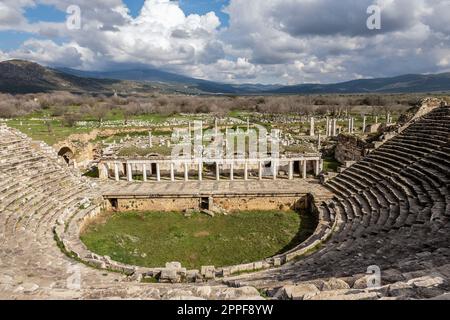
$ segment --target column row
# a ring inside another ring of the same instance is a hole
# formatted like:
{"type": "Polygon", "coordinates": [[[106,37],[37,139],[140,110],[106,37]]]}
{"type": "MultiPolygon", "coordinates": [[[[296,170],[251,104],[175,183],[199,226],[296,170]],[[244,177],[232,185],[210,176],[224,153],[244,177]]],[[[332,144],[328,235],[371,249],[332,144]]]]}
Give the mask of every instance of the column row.
{"type": "MultiPolygon", "coordinates": [[[[99,165],[100,179],[107,179],[109,168],[113,167],[114,177],[115,181],[120,181],[121,175],[120,166],[125,167],[124,173],[127,181],[131,182],[134,180],[133,175],[133,167],[141,166],[142,180],[148,182],[148,172],[156,175],[156,180],[161,181],[161,163],[149,163],[133,164],[132,162],[122,163],[115,162],[113,163],[99,165]]],[[[292,160],[287,162],[287,176],[289,180],[294,180],[296,170],[301,178],[306,179],[308,168],[308,163],[312,161],[314,174],[316,177],[323,169],[323,160],[292,160]]],[[[273,180],[279,178],[281,163],[277,161],[272,162],[269,166],[265,166],[263,161],[257,162],[243,162],[243,177],[246,182],[250,176],[249,172],[255,170],[248,167],[252,164],[258,163],[258,175],[259,181],[270,175],[273,180]]],[[[221,171],[229,170],[229,178],[231,181],[235,180],[236,163],[231,162],[225,170],[220,162],[215,162],[214,168],[216,181],[221,179],[221,171]]],[[[185,162],[182,164],[184,180],[189,182],[190,167],[195,163],[185,162]]],[[[175,182],[176,178],[175,162],[169,162],[170,172],[170,180],[175,182]]],[[[197,168],[197,176],[199,181],[203,181],[203,172],[204,164],[198,161],[197,168]]]]}

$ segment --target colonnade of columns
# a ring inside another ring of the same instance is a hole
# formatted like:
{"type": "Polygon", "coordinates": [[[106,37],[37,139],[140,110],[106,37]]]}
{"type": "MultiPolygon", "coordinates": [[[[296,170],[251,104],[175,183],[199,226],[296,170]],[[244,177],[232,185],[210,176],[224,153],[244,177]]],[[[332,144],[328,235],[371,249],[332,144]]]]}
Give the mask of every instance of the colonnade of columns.
{"type": "MultiPolygon", "coordinates": [[[[312,158],[293,159],[241,160],[219,160],[210,162],[214,168],[215,180],[219,181],[226,176],[220,174],[227,172],[231,181],[236,179],[237,166],[243,173],[242,177],[245,181],[250,180],[250,172],[254,172],[258,169],[258,180],[269,179],[277,180],[280,176],[280,171],[283,171],[289,180],[294,180],[296,173],[303,179],[307,179],[308,169],[308,163],[315,176],[319,175],[323,168],[323,160],[318,157],[312,158]],[[297,166],[297,173],[294,166],[297,166]]],[[[110,160],[99,164],[99,175],[100,179],[108,179],[111,173],[116,181],[121,181],[121,172],[123,171],[127,181],[131,182],[135,179],[133,173],[137,172],[141,175],[144,182],[149,181],[149,174],[155,177],[158,182],[162,180],[162,168],[168,168],[170,180],[176,181],[176,173],[180,172],[175,168],[182,168],[184,180],[189,182],[192,167],[196,167],[195,171],[198,182],[203,180],[203,174],[204,162],[200,161],[187,160],[185,161],[181,160],[175,161],[170,160],[148,161],[129,161],[123,162],[110,160]]]]}
{"type": "Polygon", "coordinates": [[[334,119],[330,119],[328,116],[326,119],[326,131],[325,136],[328,137],[333,137],[337,136],[337,119],[333,118],[334,119]]]}
{"type": "MultiPolygon", "coordinates": [[[[325,137],[337,137],[337,118],[330,119],[328,116],[326,119],[325,137]]],[[[348,121],[347,128],[347,132],[352,134],[356,132],[355,125],[355,118],[351,117],[346,121],[348,121]]],[[[314,118],[310,118],[310,135],[314,137],[315,129],[315,122],[314,118]]],[[[362,129],[362,133],[366,132],[367,127],[367,117],[363,115],[362,122],[363,120],[362,129]]],[[[387,116],[386,123],[388,125],[392,124],[392,117],[389,113],[387,116]]],[[[379,117],[375,117],[375,124],[379,124],[378,118],[379,117]]]]}

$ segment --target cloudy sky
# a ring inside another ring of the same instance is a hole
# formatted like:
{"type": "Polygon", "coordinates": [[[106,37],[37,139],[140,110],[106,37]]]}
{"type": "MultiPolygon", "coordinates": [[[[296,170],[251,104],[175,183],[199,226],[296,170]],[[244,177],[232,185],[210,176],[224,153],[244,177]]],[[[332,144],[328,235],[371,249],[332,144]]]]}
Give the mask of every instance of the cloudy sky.
{"type": "Polygon", "coordinates": [[[450,71],[450,0],[182,0],[178,1],[162,0],[0,0],[0,60],[15,58],[27,59],[47,65],[89,70],[106,70],[147,66],[215,81],[238,83],[271,83],[290,84],[316,82],[327,83],[354,79],[397,75],[411,73],[433,73],[450,71]],[[369,16],[366,8],[376,4],[381,10],[381,30],[368,30],[366,22],[369,16]],[[67,7],[77,5],[81,10],[81,28],[67,28],[67,7]]]}

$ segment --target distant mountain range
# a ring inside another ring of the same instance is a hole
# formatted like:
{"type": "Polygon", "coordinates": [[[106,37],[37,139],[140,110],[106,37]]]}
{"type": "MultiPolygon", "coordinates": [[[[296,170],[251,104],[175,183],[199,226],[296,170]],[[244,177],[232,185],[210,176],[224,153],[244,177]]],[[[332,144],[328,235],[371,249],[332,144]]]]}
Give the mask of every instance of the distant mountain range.
{"type": "Polygon", "coordinates": [[[125,80],[152,83],[167,84],[183,86],[190,92],[214,94],[247,94],[264,92],[278,89],[283,86],[278,85],[269,85],[251,84],[237,85],[221,83],[198,79],[159,70],[153,69],[133,69],[117,71],[108,71],[104,72],[94,71],[83,71],[65,68],[58,68],[57,70],[64,73],[84,78],[107,79],[125,80]]]}
{"type": "Polygon", "coordinates": [[[123,94],[150,92],[199,94],[225,94],[229,95],[250,94],[319,94],[338,93],[342,94],[357,93],[404,93],[427,92],[439,92],[450,91],[450,73],[426,75],[405,75],[389,78],[363,79],[334,84],[305,84],[289,86],[250,84],[235,85],[192,78],[185,76],[154,69],[133,69],[117,71],[82,71],[65,68],[47,68],[35,63],[21,60],[0,61],[0,92],[15,93],[28,93],[58,91],[68,91],[76,93],[98,93],[109,94],[116,92],[123,94]]]}

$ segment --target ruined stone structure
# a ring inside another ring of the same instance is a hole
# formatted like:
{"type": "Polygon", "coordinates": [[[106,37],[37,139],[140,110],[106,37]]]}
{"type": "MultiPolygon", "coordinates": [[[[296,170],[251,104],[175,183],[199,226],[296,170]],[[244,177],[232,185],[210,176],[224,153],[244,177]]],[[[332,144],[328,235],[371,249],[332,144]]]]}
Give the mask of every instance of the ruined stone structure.
{"type": "Polygon", "coordinates": [[[368,154],[369,150],[374,149],[373,144],[368,143],[359,137],[359,136],[339,134],[335,152],[335,159],[343,164],[347,161],[358,161],[364,158],[368,154]]]}
{"type": "MultiPolygon", "coordinates": [[[[450,107],[440,106],[416,118],[391,139],[333,179],[328,181],[325,186],[332,194],[332,199],[315,197],[315,189],[306,195],[306,206],[310,213],[317,215],[318,223],[317,229],[311,237],[288,252],[260,261],[238,266],[204,266],[199,270],[187,270],[177,263],[169,263],[161,268],[147,269],[121,264],[89,252],[79,239],[81,229],[100,213],[103,205],[102,188],[82,178],[49,148],[42,144],[36,144],[19,132],[4,126],[0,128],[0,298],[81,298],[92,299],[109,297],[166,299],[197,298],[211,299],[260,298],[256,288],[265,291],[268,296],[279,299],[354,299],[447,298],[450,291],[450,187],[450,107]],[[367,270],[381,270],[381,283],[369,288],[367,270]],[[140,278],[152,275],[167,283],[157,285],[141,283],[140,278]],[[122,271],[121,275],[107,270],[122,271]],[[185,279],[187,283],[177,283],[185,279]]],[[[124,182],[133,189],[147,184],[124,182]]],[[[286,181],[300,185],[302,180],[286,181]]],[[[310,182],[304,181],[306,188],[310,182]]]]}
{"type": "Polygon", "coordinates": [[[214,173],[214,179],[218,181],[224,178],[222,176],[224,173],[230,181],[235,179],[239,173],[244,180],[248,180],[253,176],[257,176],[260,181],[267,178],[275,180],[280,177],[281,172],[290,180],[299,177],[303,179],[307,178],[308,172],[312,172],[316,177],[323,169],[323,161],[320,154],[307,154],[296,156],[286,156],[282,158],[228,159],[179,159],[175,159],[160,157],[153,157],[149,159],[102,159],[98,165],[100,179],[106,179],[111,178],[119,182],[124,177],[127,181],[132,182],[134,174],[142,176],[142,181],[147,182],[153,175],[153,180],[160,181],[163,179],[163,174],[172,181],[176,181],[176,174],[182,172],[184,181],[189,181],[190,177],[195,176],[195,179],[202,181],[204,177],[204,171],[208,166],[213,168],[209,171],[214,173]]]}

